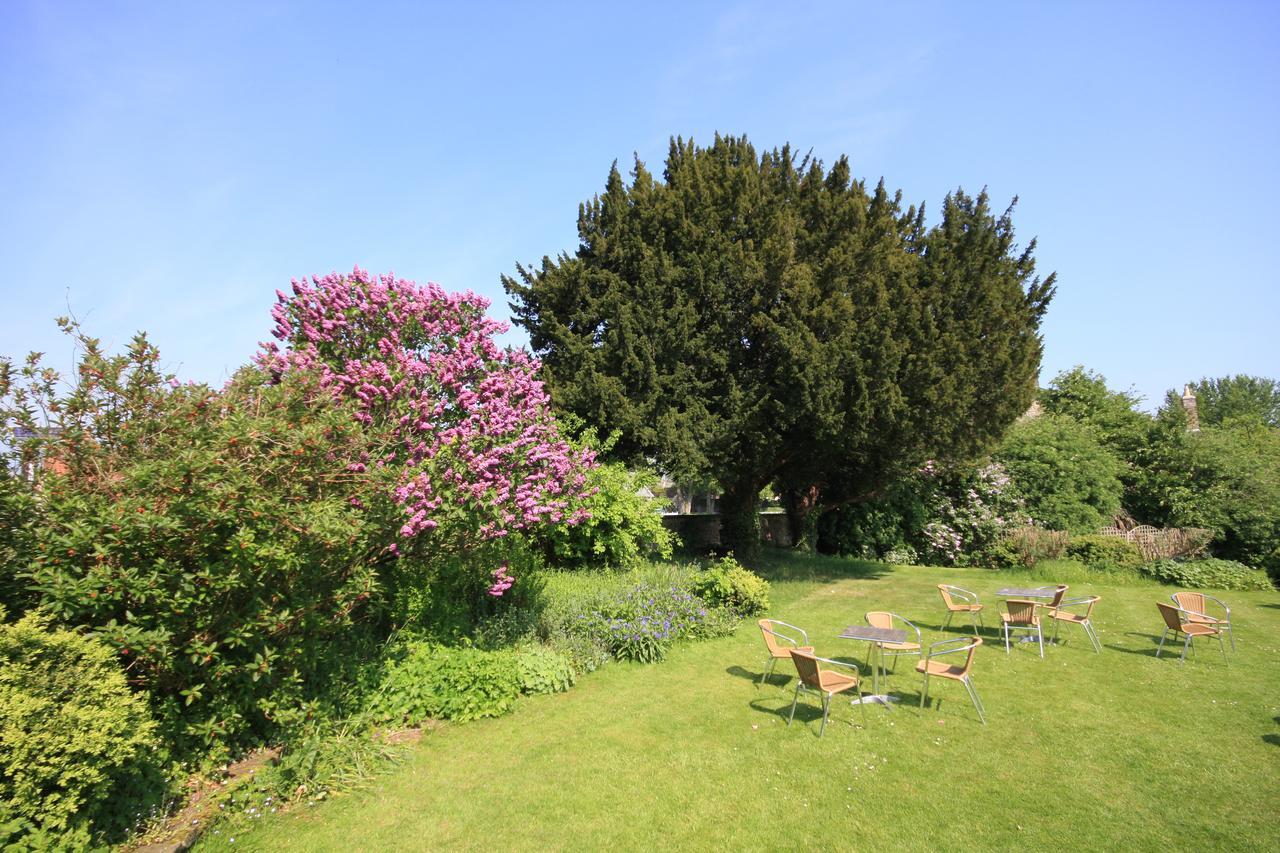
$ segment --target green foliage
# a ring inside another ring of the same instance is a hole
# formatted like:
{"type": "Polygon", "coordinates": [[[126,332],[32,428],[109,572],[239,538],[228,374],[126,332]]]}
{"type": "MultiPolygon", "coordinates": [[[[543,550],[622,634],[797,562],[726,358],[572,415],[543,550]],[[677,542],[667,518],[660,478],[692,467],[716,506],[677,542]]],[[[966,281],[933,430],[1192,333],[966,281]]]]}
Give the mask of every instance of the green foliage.
{"type": "Polygon", "coordinates": [[[1152,423],[1151,417],[1136,408],[1142,399],[1134,393],[1111,391],[1106,385],[1105,377],[1081,366],[1076,366],[1070,370],[1059,373],[1040,394],[1040,401],[1045,413],[1069,417],[1091,429],[1100,443],[1121,459],[1130,459],[1137,449],[1145,445],[1152,423]]]}
{"type": "Polygon", "coordinates": [[[1042,526],[1077,533],[1092,533],[1107,524],[1119,509],[1123,486],[1118,478],[1123,468],[1114,455],[1101,445],[1088,428],[1065,416],[1043,415],[1015,424],[993,454],[1005,467],[1024,500],[1027,514],[1042,526]]]}
{"type": "Polygon", "coordinates": [[[358,787],[402,758],[403,751],[370,732],[369,728],[359,719],[337,721],[321,717],[305,727],[290,738],[276,763],[255,773],[254,786],[256,791],[267,797],[266,803],[296,800],[350,790],[358,787]]]}
{"type": "Polygon", "coordinates": [[[728,546],[750,563],[758,545],[755,506],[760,489],[777,480],[793,509],[863,496],[927,459],[970,455],[992,443],[1031,401],[1041,353],[1038,325],[1053,293],[1053,277],[1035,277],[1033,240],[1024,251],[1015,246],[1011,211],[995,216],[984,193],[974,198],[959,191],[943,200],[939,224],[925,228],[923,208],[904,207],[899,194],[852,179],[844,156],[829,169],[786,148],[758,154],[745,138],[717,136],[709,147],[672,139],[661,180],[636,161],[629,186],[612,167],[603,194],[580,207],[578,252],[504,278],[517,323],[527,330],[556,404],[606,432],[619,431],[616,457],[630,462],[651,458],[680,482],[719,481],[728,546]]]}
{"type": "Polygon", "coordinates": [[[463,647],[450,647],[423,641],[408,641],[398,651],[370,708],[377,718],[393,724],[417,725],[429,719],[464,721],[503,715],[511,709],[521,690],[521,674],[512,652],[463,647]]]}
{"type": "Polygon", "coordinates": [[[39,507],[29,483],[4,470],[0,470],[0,607],[7,607],[12,613],[21,614],[30,605],[32,597],[20,573],[33,554],[38,524],[39,507]]]}
{"type": "Polygon", "coordinates": [[[1119,537],[1099,535],[1086,535],[1071,538],[1067,543],[1065,553],[1068,558],[1077,560],[1093,569],[1107,570],[1124,572],[1138,569],[1145,562],[1142,553],[1135,545],[1119,537]]]}
{"type": "Polygon", "coordinates": [[[1237,422],[1225,427],[1207,427],[1198,432],[1185,431],[1180,402],[1173,395],[1161,413],[1161,424],[1142,460],[1142,478],[1134,499],[1142,518],[1161,526],[1209,528],[1216,532],[1211,548],[1216,555],[1267,570],[1273,579],[1280,578],[1280,429],[1237,422]]]}
{"type": "Polygon", "coordinates": [[[905,477],[893,484],[882,498],[828,509],[817,519],[817,548],[821,553],[854,556],[865,559],[887,558],[889,553],[909,546],[930,518],[925,502],[926,495],[919,477],[905,477]]]}
{"type": "Polygon", "coordinates": [[[1265,572],[1250,567],[1236,561],[1213,558],[1194,560],[1157,560],[1142,567],[1142,572],[1162,582],[1195,589],[1252,590],[1271,590],[1273,585],[1265,572]]]}
{"type": "Polygon", "coordinates": [[[45,619],[32,612],[15,623],[0,624],[0,815],[7,813],[11,836],[43,831],[118,840],[135,810],[155,801],[165,793],[157,728],[143,697],[131,693],[111,648],[97,639],[65,630],[50,630],[45,619]]]}
{"type": "Polygon", "coordinates": [[[1197,399],[1197,410],[1201,426],[1224,426],[1232,421],[1280,427],[1280,380],[1243,375],[1235,375],[1227,377],[1201,380],[1189,385],[1197,399]]]}
{"type": "Polygon", "coordinates": [[[571,660],[565,655],[545,646],[537,645],[523,646],[515,652],[515,659],[518,670],[521,693],[530,695],[563,692],[572,687],[576,680],[575,668],[571,660]]]}
{"type": "Polygon", "coordinates": [[[672,551],[672,534],[664,527],[660,513],[666,501],[644,496],[642,492],[657,483],[658,477],[647,469],[630,470],[621,463],[600,464],[588,474],[587,489],[593,492],[580,503],[591,515],[579,524],[549,526],[537,533],[534,542],[543,549],[548,563],[559,568],[631,568],[650,558],[669,559],[672,551]]]}
{"type": "Polygon", "coordinates": [[[1067,550],[1069,535],[1064,531],[1056,531],[1028,525],[1011,528],[1001,540],[984,552],[983,559],[986,565],[997,568],[1012,568],[1029,567],[1046,560],[1056,560],[1062,558],[1067,550]]]}
{"type": "Polygon", "coordinates": [[[724,557],[714,563],[704,572],[693,577],[689,584],[690,590],[710,607],[727,609],[743,617],[761,615],[769,609],[769,582],[737,563],[732,557],[724,557]]]}

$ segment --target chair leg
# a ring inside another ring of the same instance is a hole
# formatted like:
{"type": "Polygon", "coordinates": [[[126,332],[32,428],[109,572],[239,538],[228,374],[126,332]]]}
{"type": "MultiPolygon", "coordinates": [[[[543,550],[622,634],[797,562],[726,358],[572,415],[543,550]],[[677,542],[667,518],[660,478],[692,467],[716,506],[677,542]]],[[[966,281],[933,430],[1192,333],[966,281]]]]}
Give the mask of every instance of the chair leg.
{"type": "Polygon", "coordinates": [[[757,686],[763,685],[771,675],[777,658],[770,656],[765,663],[764,670],[757,686]]]}
{"type": "Polygon", "coordinates": [[[824,694],[823,701],[823,717],[819,736],[822,737],[825,731],[825,727],[828,718],[830,699],[830,694],[824,694]]]}
{"type": "Polygon", "coordinates": [[[967,676],[962,682],[968,691],[972,702],[979,715],[981,723],[985,725],[985,717],[982,705],[976,691],[967,676]]]}
{"type": "Polygon", "coordinates": [[[1225,652],[1225,648],[1222,641],[1221,631],[1218,631],[1217,637],[1220,647],[1220,652],[1223,654],[1224,662],[1228,660],[1225,652]]]}
{"type": "Polygon", "coordinates": [[[861,684],[858,685],[858,704],[860,708],[862,723],[864,730],[867,729],[866,702],[862,701],[862,697],[861,684]]]}
{"type": "Polygon", "coordinates": [[[954,611],[948,610],[946,619],[943,625],[943,630],[946,630],[949,626],[952,619],[954,615],[954,611]]]}
{"type": "Polygon", "coordinates": [[[1192,643],[1193,635],[1187,633],[1183,652],[1180,661],[1181,663],[1185,663],[1188,649],[1192,649],[1193,653],[1192,643]]]}
{"type": "Polygon", "coordinates": [[[1169,630],[1167,626],[1163,634],[1162,634],[1155,658],[1159,658],[1161,652],[1166,638],[1169,630]]]}
{"type": "Polygon", "coordinates": [[[925,673],[924,678],[923,690],[921,696],[920,707],[924,708],[927,700],[929,688],[929,676],[927,672],[925,673]]]}
{"type": "Polygon", "coordinates": [[[970,611],[971,615],[971,621],[975,636],[980,635],[979,627],[981,620],[981,615],[979,611],[970,611]]]}
{"type": "Polygon", "coordinates": [[[1036,628],[1039,645],[1039,650],[1041,659],[1044,659],[1044,645],[1042,625],[1037,625],[1036,628]]]}
{"type": "Polygon", "coordinates": [[[1230,639],[1233,653],[1234,651],[1235,653],[1234,635],[1231,627],[1229,622],[1226,628],[1230,639]]]}
{"type": "Polygon", "coordinates": [[[1085,628],[1087,636],[1090,640],[1096,653],[1101,653],[1101,644],[1095,630],[1090,621],[1087,621],[1081,624],[1085,628]]]}
{"type": "Polygon", "coordinates": [[[1007,622],[1003,624],[1004,632],[1004,636],[1006,648],[1006,654],[1010,654],[1009,627],[1007,622]]]}
{"type": "Polygon", "coordinates": [[[788,720],[788,726],[793,721],[795,709],[798,702],[798,697],[802,688],[802,682],[798,682],[793,700],[793,704],[791,710],[788,720]]]}

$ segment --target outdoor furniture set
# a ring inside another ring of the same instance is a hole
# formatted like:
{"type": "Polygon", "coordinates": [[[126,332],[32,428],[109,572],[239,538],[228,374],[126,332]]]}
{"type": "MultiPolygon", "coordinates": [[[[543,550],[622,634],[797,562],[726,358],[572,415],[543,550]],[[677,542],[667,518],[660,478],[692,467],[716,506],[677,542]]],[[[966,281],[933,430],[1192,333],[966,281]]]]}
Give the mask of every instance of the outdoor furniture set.
{"type": "MultiPolygon", "coordinates": [[[[815,692],[822,697],[823,714],[819,737],[825,732],[831,697],[856,689],[859,697],[851,701],[860,707],[865,725],[867,704],[877,702],[888,706],[897,699],[880,692],[879,683],[886,656],[894,658],[893,672],[898,656],[920,656],[915,669],[924,676],[919,707],[924,707],[928,697],[930,678],[937,677],[962,682],[981,721],[985,725],[985,708],[971,680],[973,658],[983,640],[978,635],[984,609],[976,593],[953,585],[938,584],[947,615],[942,627],[946,631],[956,614],[966,614],[974,630],[973,637],[945,639],[925,645],[919,628],[904,617],[884,610],[865,613],[866,626],[850,625],[837,637],[868,643],[866,661],[872,672],[872,694],[862,695],[862,674],[855,663],[816,656],[804,629],[774,619],[758,620],[768,652],[760,684],[772,674],[779,659],[791,658],[799,675],[787,724],[792,722],[801,693],[815,692]],[[937,660],[950,654],[966,654],[962,665],[937,660]],[[824,669],[821,664],[843,670],[824,669]],[[915,633],[912,642],[907,629],[915,633]]],[[[1038,642],[1040,658],[1044,658],[1044,618],[1054,622],[1050,644],[1056,644],[1061,623],[1080,625],[1096,654],[1101,652],[1101,643],[1090,617],[1100,595],[1066,599],[1067,584],[1033,588],[1003,587],[995,594],[1005,599],[1005,611],[999,615],[1007,654],[1011,652],[1011,633],[1023,632],[1020,642],[1038,642]]],[[[1184,635],[1183,662],[1195,636],[1216,637],[1225,659],[1222,635],[1225,631],[1235,649],[1228,606],[1215,597],[1196,592],[1180,592],[1170,596],[1176,606],[1156,603],[1167,624],[1155,656],[1159,657],[1169,631],[1184,635]],[[1211,615],[1206,602],[1214,602],[1221,614],[1211,615]]]]}

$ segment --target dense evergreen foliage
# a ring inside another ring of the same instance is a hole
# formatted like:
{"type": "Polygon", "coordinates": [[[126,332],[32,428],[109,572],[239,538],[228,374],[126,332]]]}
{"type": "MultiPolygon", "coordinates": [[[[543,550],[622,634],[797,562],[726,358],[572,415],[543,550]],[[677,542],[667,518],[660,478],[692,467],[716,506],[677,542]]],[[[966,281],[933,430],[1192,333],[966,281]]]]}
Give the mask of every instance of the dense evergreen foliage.
{"type": "Polygon", "coordinates": [[[504,278],[517,323],[527,329],[556,404],[605,431],[620,430],[619,454],[628,459],[653,458],[680,481],[717,480],[723,492],[724,536],[742,555],[752,553],[759,538],[754,506],[762,487],[780,485],[797,534],[808,511],[818,505],[862,499],[928,459],[971,455],[989,446],[1032,400],[1041,352],[1038,326],[1053,292],[1053,277],[1036,278],[1032,243],[1023,251],[1015,248],[1011,212],[993,215],[985,193],[974,197],[958,191],[944,199],[939,224],[927,228],[923,207],[904,207],[900,195],[853,179],[844,156],[829,169],[786,148],[758,154],[745,138],[717,137],[709,148],[673,139],[661,180],[636,161],[629,186],[613,167],[603,193],[579,208],[579,250],[504,278]]]}

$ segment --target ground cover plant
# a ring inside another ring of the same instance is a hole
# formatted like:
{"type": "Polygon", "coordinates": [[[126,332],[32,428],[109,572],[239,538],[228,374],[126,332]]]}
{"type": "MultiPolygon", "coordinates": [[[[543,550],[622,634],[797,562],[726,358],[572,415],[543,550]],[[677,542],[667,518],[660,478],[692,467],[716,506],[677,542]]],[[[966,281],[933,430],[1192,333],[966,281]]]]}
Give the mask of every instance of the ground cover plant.
{"type": "MultiPolygon", "coordinates": [[[[1103,596],[1093,614],[1104,648],[1096,655],[1078,628],[1040,659],[1030,645],[1006,655],[989,628],[975,665],[975,681],[988,710],[988,725],[981,726],[959,685],[933,685],[929,707],[917,709],[920,682],[904,659],[887,684],[905,700],[894,712],[872,707],[864,729],[856,709],[836,700],[825,737],[818,738],[819,703],[801,701],[793,726],[785,725],[795,682],[784,670],[758,686],[765,649],[750,623],[717,640],[676,646],[660,666],[613,663],[565,694],[522,699],[510,716],[434,730],[377,787],[264,818],[241,818],[204,836],[201,849],[319,850],[346,847],[354,837],[371,850],[413,846],[469,849],[650,848],[791,849],[818,824],[850,847],[954,849],[1049,849],[1067,839],[1081,849],[1272,849],[1276,843],[1274,804],[1280,796],[1280,654],[1280,596],[1273,592],[1230,593],[1238,649],[1225,664],[1216,647],[1202,646],[1184,666],[1171,654],[1154,657],[1161,624],[1154,603],[1168,600],[1169,587],[1142,581],[1100,581],[1077,563],[1076,567],[1071,592],[1103,596]],[[1195,786],[1156,783],[1171,777],[1205,779],[1195,786]]],[[[994,590],[1007,583],[1042,582],[1047,562],[1031,572],[909,567],[789,554],[770,560],[770,615],[806,628],[819,653],[862,662],[866,647],[835,638],[870,609],[888,609],[918,621],[927,641],[964,633],[940,631],[943,614],[935,584],[949,581],[978,591],[994,615],[994,590]]]]}

